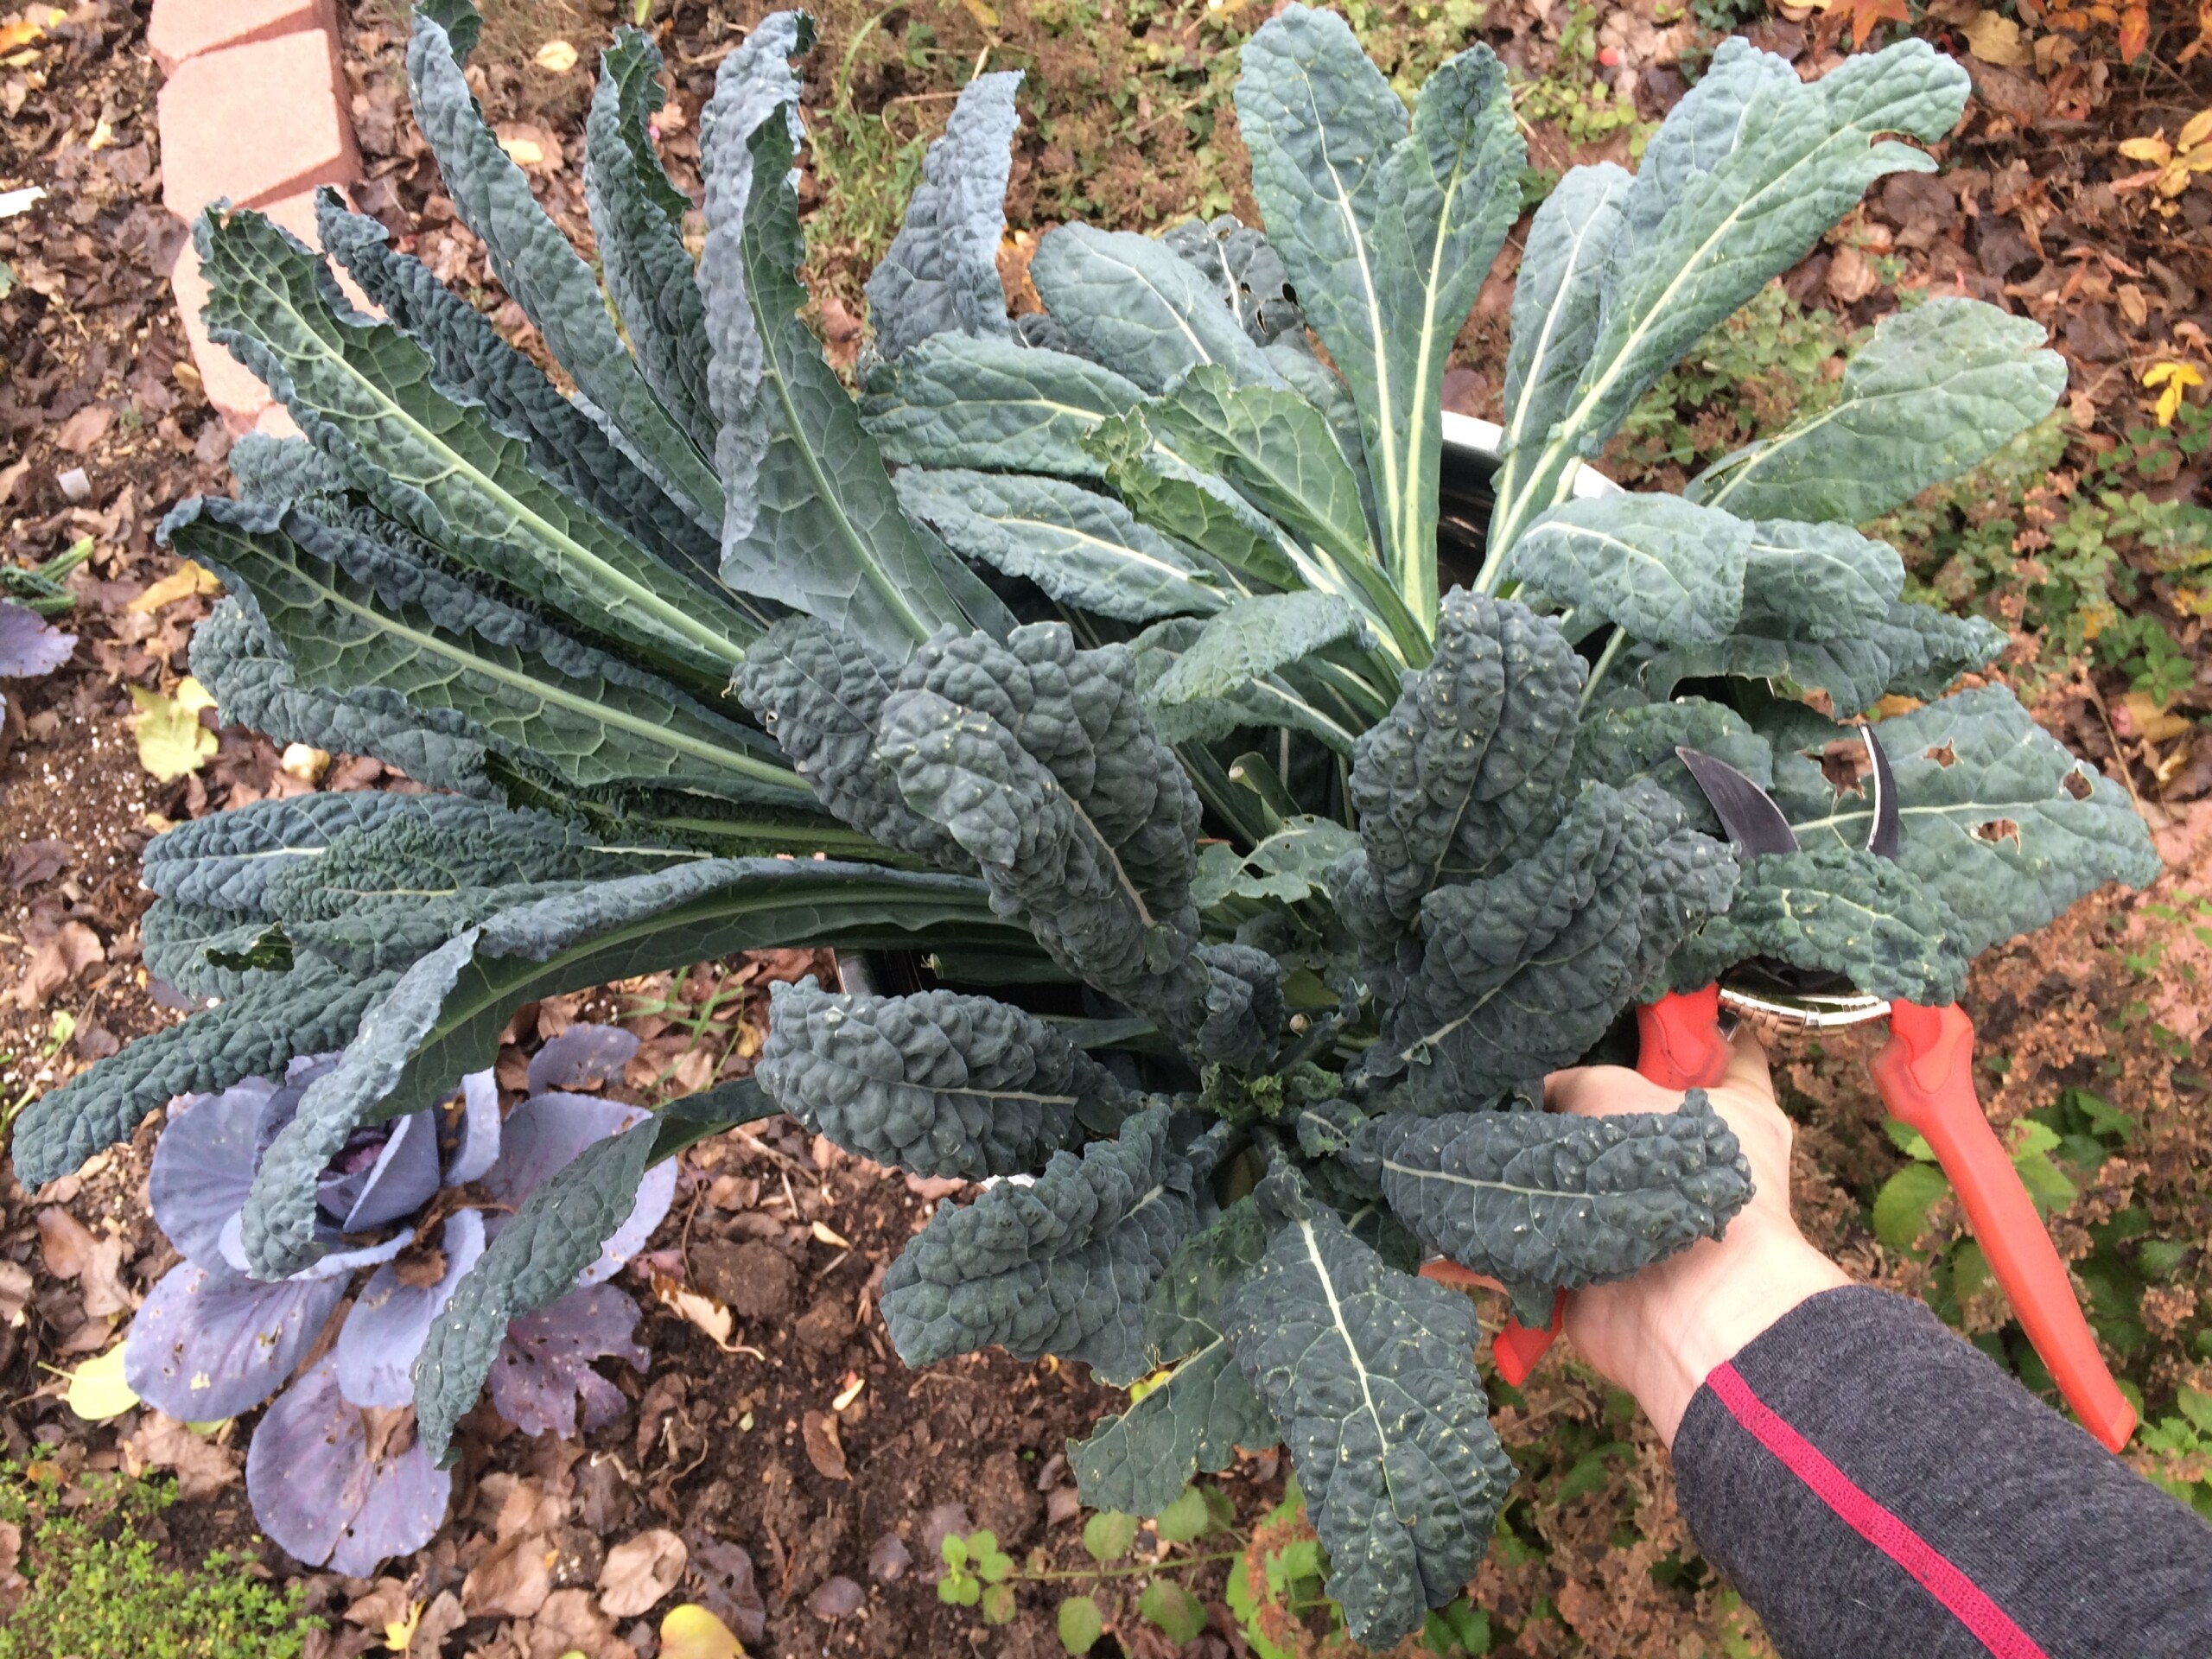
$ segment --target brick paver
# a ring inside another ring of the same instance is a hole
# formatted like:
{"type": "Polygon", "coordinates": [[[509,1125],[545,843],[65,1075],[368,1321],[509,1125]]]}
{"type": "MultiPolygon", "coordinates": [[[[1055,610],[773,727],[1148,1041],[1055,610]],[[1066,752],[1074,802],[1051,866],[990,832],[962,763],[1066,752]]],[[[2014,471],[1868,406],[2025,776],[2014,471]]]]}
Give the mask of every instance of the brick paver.
{"type": "Polygon", "coordinates": [[[163,151],[164,201],[170,210],[189,219],[211,200],[226,197],[237,206],[258,206],[296,194],[317,183],[348,181],[358,175],[358,161],[341,104],[330,34],[319,27],[207,53],[181,63],[160,91],[158,111],[163,151]]]}
{"type": "Polygon", "coordinates": [[[335,35],[336,19],[333,0],[156,0],[146,35],[149,46],[163,75],[174,75],[179,66],[191,59],[219,49],[267,40],[291,33],[321,28],[335,35]]]}
{"type": "MultiPolygon", "coordinates": [[[[181,251],[171,278],[193,353],[194,362],[200,370],[206,395],[234,435],[258,429],[268,431],[265,418],[272,416],[289,429],[290,419],[257,378],[236,360],[228,349],[209,340],[200,316],[209,292],[197,254],[188,242],[181,251]]],[[[313,194],[310,190],[264,206],[259,211],[312,245],[316,245],[313,194]]]]}

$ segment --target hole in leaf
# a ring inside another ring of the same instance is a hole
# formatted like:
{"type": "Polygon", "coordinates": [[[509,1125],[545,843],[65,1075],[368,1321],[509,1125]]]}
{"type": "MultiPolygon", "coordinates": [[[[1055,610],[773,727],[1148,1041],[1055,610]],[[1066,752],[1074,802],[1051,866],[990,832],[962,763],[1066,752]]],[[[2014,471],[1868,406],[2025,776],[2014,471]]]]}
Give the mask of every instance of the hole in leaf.
{"type": "Polygon", "coordinates": [[[1935,761],[1940,767],[1948,768],[1956,764],[1957,759],[1955,747],[1950,742],[1947,741],[1942,745],[1930,747],[1924,752],[1924,758],[1935,761]]]}
{"type": "Polygon", "coordinates": [[[2093,785],[2079,768],[2069,772],[2062,780],[2062,786],[2069,795],[2078,800],[2088,800],[2093,793],[2093,785]]]}
{"type": "Polygon", "coordinates": [[[2007,818],[1996,818],[1975,827],[1972,833],[1978,838],[1991,842],[1999,842],[2009,839],[2018,845],[2021,841],[2020,827],[2017,821],[2007,818]]]}
{"type": "Polygon", "coordinates": [[[1865,744],[1856,738],[1837,740],[1826,745],[1820,755],[1821,768],[1830,786],[1838,793],[1863,793],[1861,780],[1872,772],[1871,762],[1865,744]]]}

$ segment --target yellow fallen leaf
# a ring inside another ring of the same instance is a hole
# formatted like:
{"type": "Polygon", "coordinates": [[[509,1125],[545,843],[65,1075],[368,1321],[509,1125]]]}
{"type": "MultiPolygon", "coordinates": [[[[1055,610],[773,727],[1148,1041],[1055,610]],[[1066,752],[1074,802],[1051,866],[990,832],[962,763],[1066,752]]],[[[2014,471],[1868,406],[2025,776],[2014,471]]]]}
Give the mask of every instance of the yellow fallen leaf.
{"type": "Polygon", "coordinates": [[[130,613],[149,614],[188,596],[214,594],[221,590],[219,578],[188,559],[176,570],[156,581],[124,607],[130,613]]]}
{"type": "Polygon", "coordinates": [[[1000,27],[1000,17],[998,12],[984,0],[963,0],[964,8],[976,22],[986,30],[995,31],[1000,27]]]}
{"type": "Polygon", "coordinates": [[[425,1605],[423,1600],[415,1600],[410,1603],[406,1615],[403,1619],[388,1621],[385,1627],[385,1648],[390,1652],[405,1654],[411,1643],[425,1605]]]}
{"type": "Polygon", "coordinates": [[[2192,365],[2177,361],[2164,361],[2155,365],[2143,375],[2141,385],[2158,391],[2154,413],[2158,426],[2170,427],[2182,404],[2188,388],[2204,385],[2203,375],[2192,365]]]}
{"type": "Polygon", "coordinates": [[[134,719],[137,746],[142,766],[159,781],[168,783],[199,770],[219,748],[216,734],[201,726],[197,716],[201,709],[213,706],[213,700],[194,678],[188,677],[181,683],[175,699],[141,687],[130,687],[130,696],[138,711],[134,719]]]}
{"type": "Polygon", "coordinates": [[[47,30],[38,23],[27,18],[0,24],[0,54],[10,53],[33,44],[44,38],[47,30]]]}
{"type": "Polygon", "coordinates": [[[730,1341],[734,1324],[730,1310],[721,1303],[669,1276],[656,1273],[652,1277],[652,1287],[657,1300],[704,1334],[725,1352],[758,1353],[753,1350],[730,1341]]]}
{"type": "Polygon", "coordinates": [[[2173,149],[2164,140],[2161,133],[2123,141],[2117,147],[2120,154],[2126,158],[2154,165],[2162,165],[2172,158],[2173,149]]]}
{"type": "Polygon", "coordinates": [[[123,1370],[124,1345],[119,1343],[104,1353],[82,1363],[71,1375],[64,1400],[72,1412],[87,1421],[105,1421],[119,1415],[140,1403],[138,1398],[124,1379],[123,1370]]]}
{"type": "Polygon", "coordinates": [[[2190,118],[2182,128],[2177,140],[2177,148],[2188,151],[2212,139],[2212,108],[2207,108],[2190,118]]]}
{"type": "Polygon", "coordinates": [[[2035,55],[2018,23],[1993,10],[1982,10],[1962,29],[1972,55],[1986,63],[2006,67],[2023,67],[2032,62],[2035,55]]]}
{"type": "Polygon", "coordinates": [[[565,74],[575,69],[579,54],[574,45],[565,40],[556,39],[545,42],[534,55],[534,60],[539,67],[555,74],[565,74]]]}
{"type": "Polygon", "coordinates": [[[2133,735],[2152,742],[2162,742],[2192,731],[2194,723],[2185,716],[2165,709],[2149,693],[2138,691],[2126,694],[2123,702],[2133,735]]]}
{"type": "Polygon", "coordinates": [[[743,1659],[744,1650],[733,1632],[710,1611],[696,1604],[683,1604],[671,1611],[662,1620],[659,1631],[663,1659],[743,1659]]]}

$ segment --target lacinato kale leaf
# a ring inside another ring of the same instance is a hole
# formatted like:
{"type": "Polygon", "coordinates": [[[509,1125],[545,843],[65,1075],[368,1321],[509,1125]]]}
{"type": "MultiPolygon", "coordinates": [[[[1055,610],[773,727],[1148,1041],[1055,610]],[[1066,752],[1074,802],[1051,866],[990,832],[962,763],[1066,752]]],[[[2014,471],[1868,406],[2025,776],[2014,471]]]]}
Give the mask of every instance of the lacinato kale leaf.
{"type": "Polygon", "coordinates": [[[1458,1596],[1484,1551],[1516,1471],[1491,1427],[1472,1356],[1479,1335],[1466,1297],[1394,1270],[1303,1191],[1289,1169],[1274,1170],[1259,1192],[1270,1224],[1264,1254],[1223,1294],[1224,1331],[1240,1368],[1281,1427],[1315,1528],[1332,1564],[1329,1586],[1356,1640],[1384,1646],[1420,1628],[1426,1610],[1458,1596]]]}
{"type": "Polygon", "coordinates": [[[1520,1318],[1535,1325],[1549,1319],[1554,1290],[1621,1280],[1704,1237],[1718,1237],[1753,1192],[1749,1166],[1733,1135],[1700,1090],[1693,1090],[1675,1112],[1623,1114],[1586,1119],[1541,1112],[1485,1111],[1424,1117],[1395,1113],[1370,1122],[1360,1133],[1363,1154],[1378,1160],[1381,1187],[1392,1210],[1431,1250],[1497,1279],[1513,1292],[1520,1318]]]}
{"type": "Polygon", "coordinates": [[[1169,1109],[1164,1102],[1125,1119],[1116,1139],[1095,1141],[1080,1154],[1058,1152],[1032,1185],[996,1184],[963,1210],[947,1201],[886,1274],[881,1298],[883,1314],[901,1357],[915,1366],[995,1344],[1023,1360],[1053,1353],[1089,1362],[1104,1381],[1125,1385],[1148,1368],[1144,1336],[1145,1301],[1166,1264],[1198,1219],[1197,1182],[1190,1166],[1167,1146],[1169,1109]]]}
{"type": "Polygon", "coordinates": [[[845,1149],[930,1177],[974,1179],[1031,1172],[1077,1138],[1079,1123],[1109,1126],[1128,1109],[1124,1092],[1108,1073],[1046,1021],[1006,1002],[940,990],[894,998],[832,994],[811,981],[774,987],[768,1034],[755,1075],[775,1103],[845,1149]]]}

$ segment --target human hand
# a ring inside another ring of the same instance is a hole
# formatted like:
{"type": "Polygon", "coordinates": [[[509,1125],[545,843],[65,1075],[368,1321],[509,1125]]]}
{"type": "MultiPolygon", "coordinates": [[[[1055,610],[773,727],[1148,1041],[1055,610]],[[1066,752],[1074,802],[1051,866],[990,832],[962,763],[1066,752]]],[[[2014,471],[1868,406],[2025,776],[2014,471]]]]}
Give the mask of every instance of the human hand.
{"type": "MultiPolygon", "coordinates": [[[[1636,1397],[1669,1445],[1703,1378],[1800,1303],[1821,1291],[1849,1283],[1848,1276],[1805,1240],[1789,1213],[1789,1183],[1793,1126],[1777,1104],[1764,1049],[1749,1032],[1738,1033],[1724,1079],[1708,1091],[1712,1104],[1736,1135],[1751,1166],[1755,1193],[1719,1240],[1706,1239],[1629,1279],[1576,1291],[1567,1298],[1563,1332],[1594,1369],[1636,1397]]],[[[1546,1083],[1547,1109],[1590,1117],[1627,1112],[1673,1110],[1681,1097],[1624,1068],[1586,1067],[1554,1073],[1546,1083]]]]}

